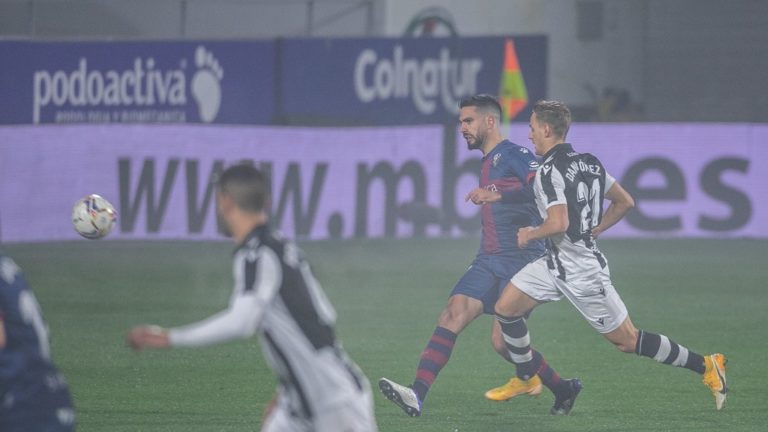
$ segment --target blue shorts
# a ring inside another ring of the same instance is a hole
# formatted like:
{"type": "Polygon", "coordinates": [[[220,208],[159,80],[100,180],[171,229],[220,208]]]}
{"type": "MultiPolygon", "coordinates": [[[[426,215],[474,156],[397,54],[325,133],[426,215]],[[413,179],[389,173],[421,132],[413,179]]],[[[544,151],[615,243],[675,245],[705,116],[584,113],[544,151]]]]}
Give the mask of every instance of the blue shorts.
{"type": "Polygon", "coordinates": [[[68,387],[61,376],[55,371],[39,375],[35,374],[26,378],[22,384],[13,387],[3,395],[6,403],[0,406],[0,431],[7,432],[27,432],[31,431],[52,432],[70,432],[75,430],[75,415],[68,387]],[[12,401],[9,405],[6,401],[12,401]]]}
{"type": "Polygon", "coordinates": [[[483,303],[483,313],[488,314],[493,314],[495,304],[501,293],[512,277],[526,265],[540,256],[540,254],[521,254],[514,257],[479,254],[455,286],[451,292],[451,296],[461,294],[479,300],[483,303]]]}
{"type": "Polygon", "coordinates": [[[55,410],[38,410],[33,413],[17,413],[11,410],[0,414],[8,418],[0,420],[0,429],[4,432],[28,432],[32,431],[49,432],[75,432],[74,415],[74,411],[70,408],[58,408],[55,410]]]}

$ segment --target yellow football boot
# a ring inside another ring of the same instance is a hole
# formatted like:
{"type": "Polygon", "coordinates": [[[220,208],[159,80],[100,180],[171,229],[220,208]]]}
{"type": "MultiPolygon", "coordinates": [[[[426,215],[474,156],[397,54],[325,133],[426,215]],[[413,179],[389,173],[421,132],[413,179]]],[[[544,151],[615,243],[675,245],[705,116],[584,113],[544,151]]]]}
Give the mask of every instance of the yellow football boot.
{"type": "Polygon", "coordinates": [[[485,397],[490,400],[497,401],[504,401],[520,395],[527,394],[530,396],[538,396],[542,391],[542,384],[538,375],[534,375],[531,379],[524,381],[517,377],[513,377],[505,384],[499,387],[489,390],[485,393],[485,397]]]}
{"type": "Polygon", "coordinates": [[[721,409],[725,402],[728,390],[726,382],[726,369],[725,371],[726,358],[721,354],[717,353],[704,357],[706,370],[703,376],[703,382],[711,391],[715,399],[717,411],[721,409]]]}

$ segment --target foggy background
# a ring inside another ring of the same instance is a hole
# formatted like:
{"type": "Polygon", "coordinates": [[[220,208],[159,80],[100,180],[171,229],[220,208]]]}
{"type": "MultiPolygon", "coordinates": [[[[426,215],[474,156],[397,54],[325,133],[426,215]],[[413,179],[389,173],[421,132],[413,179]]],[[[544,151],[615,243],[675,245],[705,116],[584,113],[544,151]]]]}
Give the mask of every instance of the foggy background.
{"type": "Polygon", "coordinates": [[[692,430],[707,432],[764,430],[766,397],[762,365],[768,304],[765,286],[768,231],[768,0],[0,0],[0,246],[23,267],[50,324],[53,357],[72,387],[80,432],[194,432],[254,430],[274,390],[274,380],[251,340],[199,350],[132,355],[123,341],[128,328],[143,322],[169,326],[193,322],[224,308],[231,290],[231,243],[218,231],[213,183],[226,166],[244,160],[256,164],[271,181],[270,224],[301,245],[339,314],[339,331],[347,350],[370,378],[409,379],[446,298],[478,251],[482,209],[463,198],[478,185],[482,152],[469,150],[457,128],[458,100],[479,91],[509,98],[522,110],[501,128],[503,136],[530,149],[528,118],[534,101],[543,98],[563,100],[571,107],[575,121],[567,137],[577,151],[593,153],[635,199],[636,207],[599,239],[609,259],[614,283],[642,326],[662,329],[694,349],[718,350],[735,360],[733,396],[726,410],[716,411],[699,379],[646,362],[631,374],[619,352],[600,339],[566,301],[534,313],[537,345],[566,377],[583,377],[587,391],[568,420],[549,417],[550,395],[499,405],[483,400],[482,392],[507,380],[514,371],[489,347],[490,316],[467,329],[429,398],[428,419],[409,419],[378,393],[373,398],[381,431],[613,431],[692,430]],[[79,199],[95,192],[114,204],[119,219],[105,240],[84,240],[72,229],[72,207],[79,199]]]}

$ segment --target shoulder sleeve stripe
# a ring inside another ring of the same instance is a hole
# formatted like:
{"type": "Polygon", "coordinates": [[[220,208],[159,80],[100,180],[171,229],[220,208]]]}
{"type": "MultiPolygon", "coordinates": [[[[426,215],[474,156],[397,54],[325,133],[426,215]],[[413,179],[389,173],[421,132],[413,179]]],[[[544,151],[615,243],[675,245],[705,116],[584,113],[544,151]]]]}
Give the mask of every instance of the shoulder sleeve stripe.
{"type": "Polygon", "coordinates": [[[258,266],[259,261],[258,257],[255,259],[250,259],[246,258],[243,263],[244,267],[244,277],[245,281],[243,289],[244,292],[249,292],[254,290],[255,286],[256,274],[258,266]]]}
{"type": "Polygon", "coordinates": [[[557,201],[558,197],[553,184],[552,179],[552,173],[555,168],[553,164],[543,166],[540,170],[542,188],[547,198],[547,204],[557,201]]]}
{"type": "Polygon", "coordinates": [[[235,293],[245,294],[256,293],[260,295],[265,290],[269,292],[268,296],[272,296],[282,281],[282,271],[281,262],[274,251],[268,247],[262,246],[255,250],[241,251],[235,259],[235,293]]]}
{"type": "Polygon", "coordinates": [[[279,290],[283,278],[281,262],[276,253],[270,248],[265,247],[260,250],[258,262],[258,267],[257,271],[258,275],[255,282],[255,286],[259,296],[270,302],[279,290]]]}

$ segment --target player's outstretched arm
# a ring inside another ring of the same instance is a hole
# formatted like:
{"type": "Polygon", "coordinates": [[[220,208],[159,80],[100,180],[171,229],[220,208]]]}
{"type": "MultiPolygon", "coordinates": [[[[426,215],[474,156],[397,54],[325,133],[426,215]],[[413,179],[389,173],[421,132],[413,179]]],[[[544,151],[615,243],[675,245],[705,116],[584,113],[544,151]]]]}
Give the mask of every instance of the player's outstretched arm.
{"type": "Polygon", "coordinates": [[[180,327],[169,329],[169,342],[174,347],[194,347],[211,345],[250,337],[255,334],[267,303],[264,298],[250,294],[245,294],[234,298],[229,308],[221,312],[199,322],[180,327]]]}
{"type": "MultiPolygon", "coordinates": [[[[240,287],[236,285],[228,308],[201,321],[180,327],[165,329],[155,326],[142,326],[133,329],[127,337],[128,344],[137,350],[147,347],[155,348],[176,347],[193,347],[211,345],[252,336],[256,332],[264,312],[278,292],[282,281],[282,273],[280,261],[272,250],[262,249],[258,256],[256,270],[252,273],[254,277],[249,287],[240,287]]],[[[245,281],[250,278],[248,273],[235,274],[235,280],[245,281]]],[[[237,272],[249,268],[249,265],[239,265],[237,272]]]]}
{"type": "Polygon", "coordinates": [[[611,201],[611,203],[606,210],[599,225],[592,229],[592,236],[596,238],[605,231],[623,218],[635,205],[634,199],[618,182],[614,182],[610,189],[606,192],[605,197],[611,201]]]}
{"type": "Polygon", "coordinates": [[[181,327],[167,329],[156,326],[138,326],[131,330],[126,338],[128,345],[138,351],[144,348],[163,348],[184,346],[189,347],[210,345],[250,337],[255,333],[257,322],[262,313],[253,313],[253,296],[243,296],[235,299],[230,308],[201,321],[181,327]]]}

